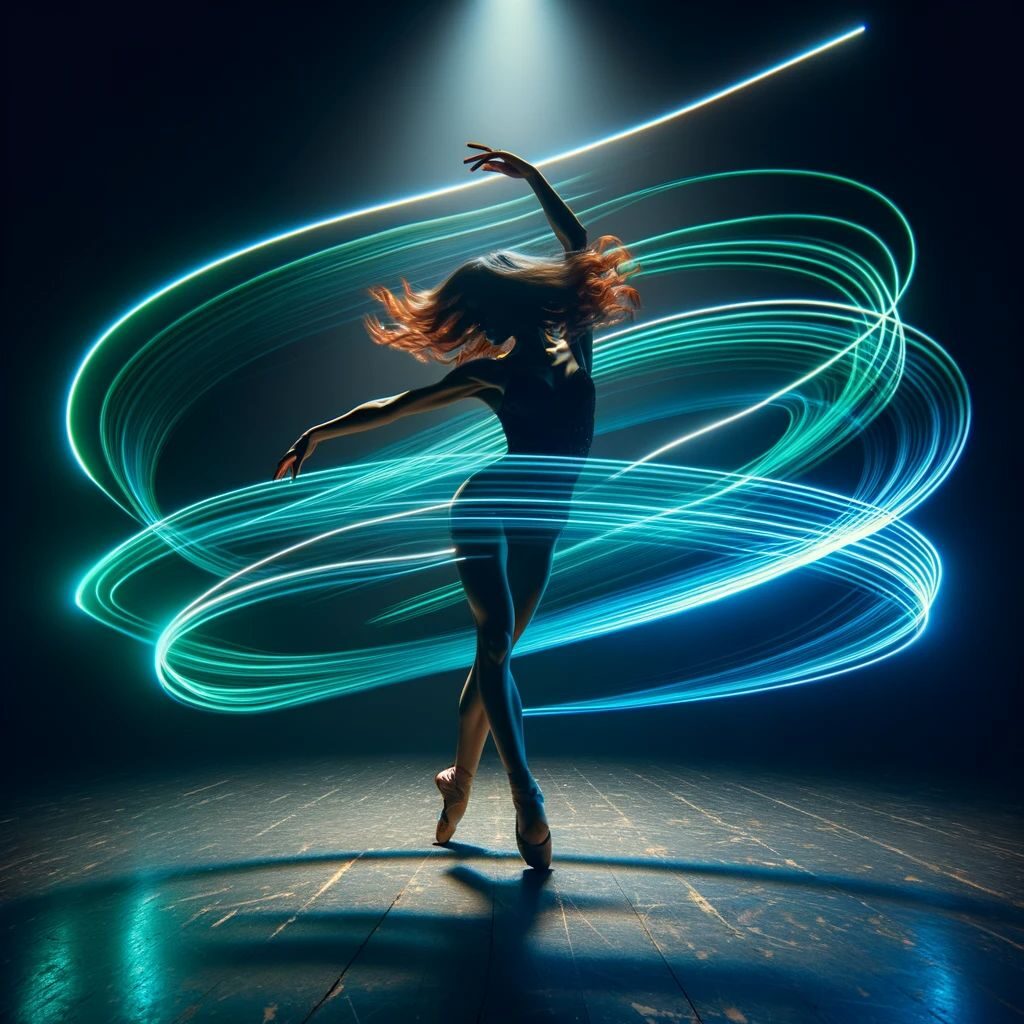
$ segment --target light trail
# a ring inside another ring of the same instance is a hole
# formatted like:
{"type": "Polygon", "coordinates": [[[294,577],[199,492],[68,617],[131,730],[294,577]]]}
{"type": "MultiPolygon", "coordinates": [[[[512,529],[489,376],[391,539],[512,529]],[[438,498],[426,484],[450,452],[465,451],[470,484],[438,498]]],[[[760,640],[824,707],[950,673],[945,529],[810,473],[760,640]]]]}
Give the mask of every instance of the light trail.
{"type": "MultiPolygon", "coordinates": [[[[195,278],[214,270],[228,262],[299,235],[342,222],[457,193],[492,182],[493,178],[481,177],[455,184],[367,206],[330,217],[262,239],[197,267],[156,290],[121,316],[103,331],[88,350],[73,375],[65,405],[65,430],[70,449],[83,472],[117,504],[129,511],[93,474],[77,448],[73,426],[73,409],[77,389],[88,364],[99,349],[117,330],[156,301],[195,278]]],[[[538,162],[538,166],[544,167],[584,154],[666,123],[709,105],[838,46],[865,32],[863,24],[736,83],[652,120],[538,162]]]]}
{"type": "MultiPolygon", "coordinates": [[[[694,273],[757,281],[758,294],[670,312],[596,337],[594,375],[599,397],[597,457],[585,461],[544,604],[516,651],[534,653],[680,617],[680,646],[686,648],[686,614],[786,580],[828,589],[831,601],[787,634],[764,639],[670,678],[636,678],[612,693],[567,693],[528,714],[562,714],[704,700],[830,678],[896,654],[923,632],[942,575],[935,549],[905,519],[953,470],[969,434],[970,404],[963,376],[942,346],[899,316],[916,258],[907,219],[887,197],[846,177],[776,168],[673,179],[608,198],[578,212],[594,230],[629,209],[685,198],[698,210],[703,189],[735,189],[744,200],[799,183],[802,208],[764,209],[665,229],[629,243],[642,267],[636,279],[685,285],[694,273]],[[656,447],[630,460],[600,458],[602,440],[640,426],[663,435],[656,447]],[[844,451],[860,460],[848,494],[800,479],[844,451]],[[705,468],[664,462],[712,439],[740,439],[743,454],[705,468]]],[[[157,677],[170,696],[196,707],[227,712],[262,712],[464,667],[473,647],[466,628],[453,632],[451,610],[463,602],[447,530],[451,496],[465,477],[505,451],[499,425],[481,410],[460,416],[341,467],[304,473],[295,484],[267,481],[203,499],[168,515],[160,506],[154,485],[167,439],[207,390],[272,351],[360,318],[366,281],[433,273],[477,254],[481,236],[528,249],[539,244],[531,196],[325,244],[314,229],[472,187],[475,181],[347,213],[257,242],[179,277],[119,319],[87,352],[69,391],[67,424],[72,450],[89,477],[138,521],[141,529],[95,564],[75,591],[79,607],[106,625],[152,646],[157,677]],[[342,651],[275,650],[230,639],[248,616],[327,595],[342,600],[353,628],[342,651]],[[167,607],[168,581],[183,564],[202,574],[187,598],[167,607]]],[[[645,131],[744,89],[859,35],[860,27],[671,113],[543,162],[555,163],[645,131]]],[[[541,492],[561,461],[519,458],[541,492]]]]}

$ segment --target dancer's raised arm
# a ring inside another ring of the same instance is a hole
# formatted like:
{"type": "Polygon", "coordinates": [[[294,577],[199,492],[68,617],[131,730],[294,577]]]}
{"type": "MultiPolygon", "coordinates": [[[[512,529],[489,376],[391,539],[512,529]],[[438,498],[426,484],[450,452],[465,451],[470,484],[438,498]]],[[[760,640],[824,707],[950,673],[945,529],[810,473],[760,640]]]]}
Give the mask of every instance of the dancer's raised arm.
{"type": "Polygon", "coordinates": [[[430,411],[452,403],[463,398],[472,397],[489,388],[500,387],[500,376],[496,373],[493,360],[477,359],[456,367],[438,382],[389,397],[368,401],[333,419],[312,427],[302,434],[280,460],[272,478],[276,480],[291,472],[293,480],[319,443],[348,434],[374,429],[411,414],[430,411]]]}
{"type": "MultiPolygon", "coordinates": [[[[507,151],[492,149],[482,144],[470,142],[467,146],[481,151],[465,159],[463,163],[472,164],[471,171],[479,169],[504,174],[509,177],[525,179],[532,186],[553,231],[567,254],[585,248],[589,240],[586,229],[537,168],[522,158],[507,151]]],[[[588,329],[570,338],[568,343],[577,362],[590,373],[592,365],[593,331],[588,329]]]]}
{"type": "Polygon", "coordinates": [[[464,159],[464,163],[471,164],[470,171],[481,169],[504,174],[509,177],[525,179],[534,190],[552,228],[566,252],[582,249],[587,243],[587,231],[576,216],[547,181],[539,170],[527,161],[507,151],[493,149],[478,143],[468,143],[468,147],[482,151],[464,159]]]}

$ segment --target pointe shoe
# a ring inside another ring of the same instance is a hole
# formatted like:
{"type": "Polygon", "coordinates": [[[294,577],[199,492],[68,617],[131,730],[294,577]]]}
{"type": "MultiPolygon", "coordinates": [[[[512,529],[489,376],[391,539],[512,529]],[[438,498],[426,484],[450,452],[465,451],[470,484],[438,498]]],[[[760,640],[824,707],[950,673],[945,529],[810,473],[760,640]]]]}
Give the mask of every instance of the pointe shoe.
{"type": "Polygon", "coordinates": [[[552,835],[549,827],[545,837],[539,843],[531,843],[524,839],[519,830],[520,814],[535,819],[539,817],[546,819],[544,812],[544,796],[535,782],[523,789],[512,786],[513,802],[516,808],[516,822],[515,826],[517,847],[524,861],[531,867],[538,870],[549,870],[552,858],[552,835]]]}
{"type": "Polygon", "coordinates": [[[436,843],[441,844],[449,843],[455,832],[458,824],[466,811],[472,783],[473,775],[462,767],[454,765],[436,774],[435,783],[444,799],[444,805],[437,822],[436,831],[436,843]]]}

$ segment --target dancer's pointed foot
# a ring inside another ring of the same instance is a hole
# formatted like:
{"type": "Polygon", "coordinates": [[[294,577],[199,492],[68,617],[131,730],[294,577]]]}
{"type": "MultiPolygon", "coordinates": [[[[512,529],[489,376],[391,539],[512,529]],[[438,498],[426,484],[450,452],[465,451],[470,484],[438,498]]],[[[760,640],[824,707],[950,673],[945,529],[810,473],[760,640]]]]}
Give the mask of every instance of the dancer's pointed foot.
{"type": "Polygon", "coordinates": [[[525,862],[531,867],[541,870],[547,870],[550,866],[552,855],[552,839],[545,812],[543,794],[534,780],[516,782],[510,777],[513,801],[516,809],[516,840],[518,849],[525,862]]]}
{"type": "Polygon", "coordinates": [[[459,823],[467,808],[473,777],[472,773],[461,766],[454,765],[436,774],[435,783],[445,801],[436,828],[436,843],[443,844],[449,842],[453,836],[459,823]]]}

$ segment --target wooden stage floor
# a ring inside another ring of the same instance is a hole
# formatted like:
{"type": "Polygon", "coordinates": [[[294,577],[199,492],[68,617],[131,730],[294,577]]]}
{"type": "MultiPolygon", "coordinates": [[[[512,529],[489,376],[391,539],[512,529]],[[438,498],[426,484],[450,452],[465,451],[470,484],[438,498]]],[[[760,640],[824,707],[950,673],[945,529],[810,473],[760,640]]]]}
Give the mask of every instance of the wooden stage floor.
{"type": "Polygon", "coordinates": [[[470,1021],[643,1022],[971,1022],[1020,1021],[1024,1004],[1024,850],[1018,808],[994,806],[926,788],[814,780],[736,769],[713,770],[650,762],[535,761],[556,839],[554,871],[543,875],[525,869],[514,849],[512,811],[497,761],[486,761],[455,843],[447,848],[431,845],[439,801],[431,776],[442,764],[410,759],[340,760],[107,779],[18,798],[4,809],[0,851],[3,1019],[29,1022],[354,1022],[470,1021]]]}

